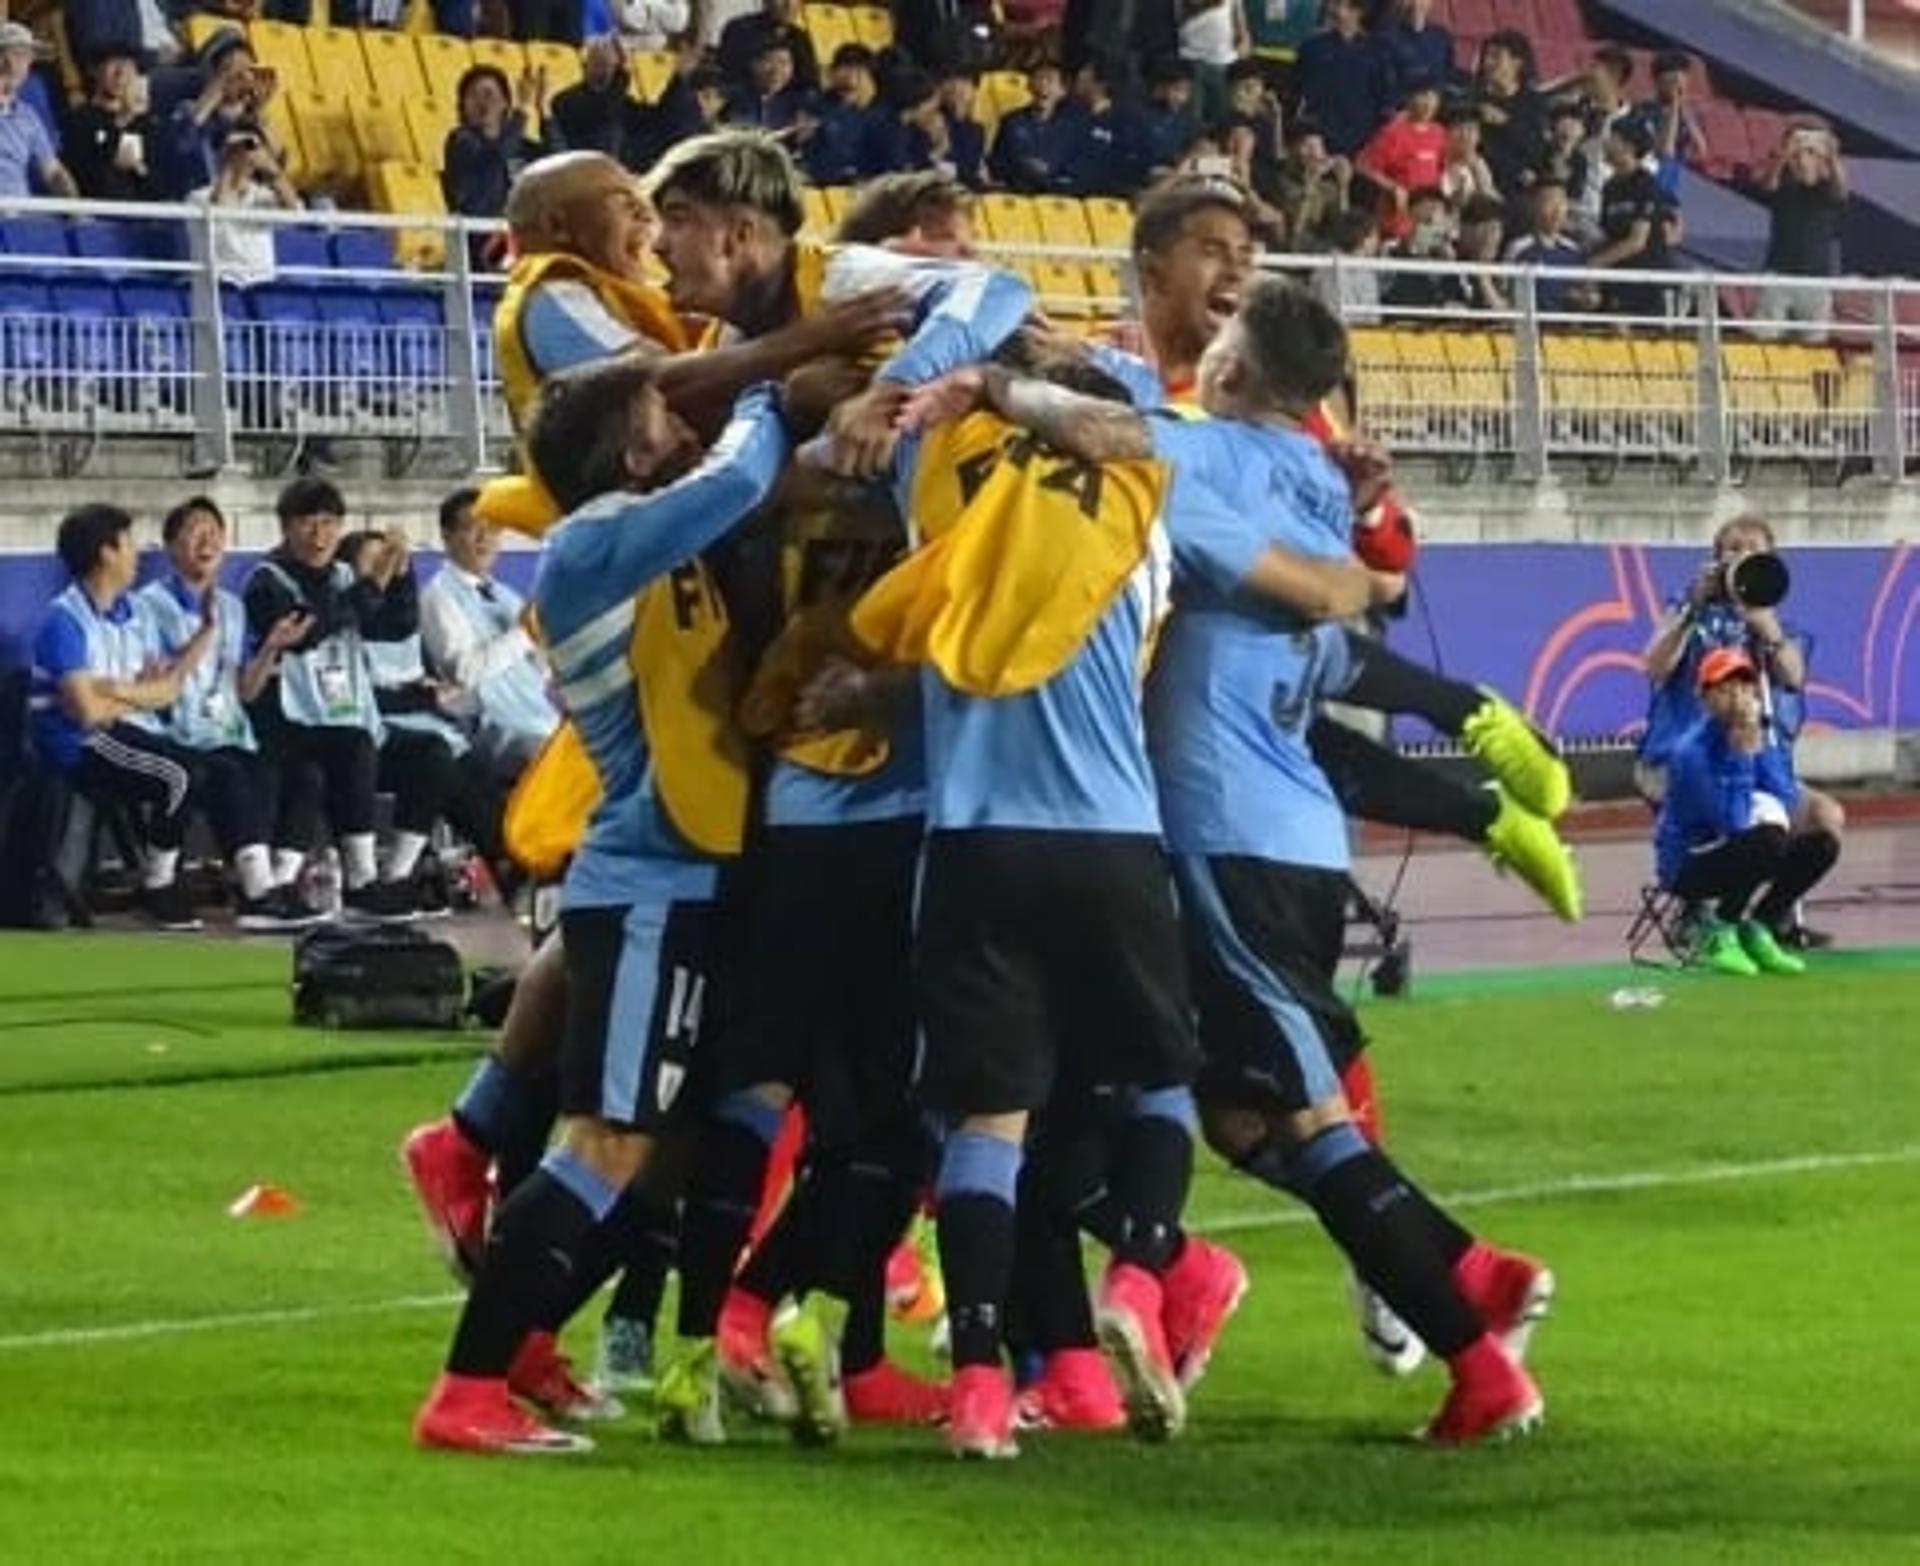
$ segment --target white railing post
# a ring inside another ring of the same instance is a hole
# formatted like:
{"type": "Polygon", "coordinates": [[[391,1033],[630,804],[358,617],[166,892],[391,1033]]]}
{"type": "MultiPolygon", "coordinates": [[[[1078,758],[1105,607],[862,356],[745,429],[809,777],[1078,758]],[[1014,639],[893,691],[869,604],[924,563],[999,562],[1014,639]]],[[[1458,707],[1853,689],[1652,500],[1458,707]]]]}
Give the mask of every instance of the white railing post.
{"type": "Polygon", "coordinates": [[[1547,436],[1542,347],[1537,302],[1537,272],[1531,268],[1520,270],[1515,279],[1515,302],[1518,312],[1514,325],[1513,391],[1515,402],[1515,476],[1527,482],[1539,482],[1547,476],[1547,436]]]}
{"type": "Polygon", "coordinates": [[[190,279],[190,301],[192,360],[192,406],[194,426],[191,466],[195,473],[217,473],[234,465],[234,452],[224,320],[218,280],[212,262],[212,230],[215,209],[209,204],[191,213],[186,224],[192,269],[190,279]]]}
{"type": "Polygon", "coordinates": [[[448,255],[443,310],[449,337],[445,359],[450,380],[448,410],[451,438],[462,462],[469,468],[477,471],[485,465],[484,414],[474,330],[475,316],[469,235],[459,223],[448,236],[448,255]]]}
{"type": "Polygon", "coordinates": [[[1894,284],[1886,283],[1875,292],[1873,452],[1875,475],[1889,484],[1898,483],[1905,470],[1905,428],[1902,403],[1903,393],[1899,360],[1899,324],[1894,284]]]}
{"type": "Polygon", "coordinates": [[[1712,484],[1726,483],[1731,471],[1724,379],[1722,373],[1720,316],[1717,285],[1710,277],[1697,284],[1699,332],[1698,341],[1697,394],[1699,475],[1712,484]]]}

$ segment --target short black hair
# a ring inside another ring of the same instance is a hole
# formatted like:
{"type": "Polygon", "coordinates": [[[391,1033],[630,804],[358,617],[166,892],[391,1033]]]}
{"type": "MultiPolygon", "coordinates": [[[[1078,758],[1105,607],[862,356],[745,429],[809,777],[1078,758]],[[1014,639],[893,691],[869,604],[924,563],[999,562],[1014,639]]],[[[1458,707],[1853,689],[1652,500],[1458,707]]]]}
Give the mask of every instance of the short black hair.
{"type": "Polygon", "coordinates": [[[471,66],[461,74],[456,85],[455,106],[456,112],[463,103],[469,89],[483,79],[490,79],[494,81],[511,107],[514,97],[512,86],[505,72],[495,65],[482,63],[471,66]]]}
{"type": "Polygon", "coordinates": [[[1532,75],[1535,68],[1535,56],[1531,42],[1525,34],[1515,29],[1503,29],[1487,37],[1481,47],[1481,58],[1489,51],[1498,49],[1520,60],[1524,75],[1532,75]]]}
{"type": "Polygon", "coordinates": [[[1649,155],[1653,146],[1652,132],[1645,122],[1633,116],[1622,116],[1615,121],[1608,132],[1610,136],[1618,139],[1627,145],[1637,159],[1643,159],[1649,155]]]}
{"type": "Polygon", "coordinates": [[[1353,206],[1337,215],[1332,222],[1329,235],[1333,248],[1344,253],[1378,231],[1378,221],[1375,212],[1362,206],[1353,206]]]}
{"type": "Polygon", "coordinates": [[[199,512],[210,514],[224,531],[227,525],[224,515],[213,499],[203,494],[196,494],[182,501],[167,512],[162,522],[161,532],[163,543],[170,545],[184,528],[190,517],[199,512]]]}
{"type": "Polygon", "coordinates": [[[60,560],[71,577],[78,581],[92,571],[107,548],[133,528],[132,516],[120,507],[97,503],[82,506],[67,514],[59,525],[56,547],[60,560]]]}
{"type": "Polygon", "coordinates": [[[1439,117],[1441,125],[1448,127],[1463,124],[1471,124],[1478,126],[1481,122],[1477,107],[1471,103],[1464,100],[1458,100],[1444,106],[1439,117]]]}
{"type": "Polygon", "coordinates": [[[1268,84],[1268,75],[1265,65],[1258,59],[1248,58],[1234,61],[1227,69],[1226,79],[1230,87],[1238,85],[1243,80],[1258,79],[1264,87],[1268,84]]]}
{"type": "Polygon", "coordinates": [[[982,79],[982,73],[979,68],[963,60],[950,60],[940,66],[935,73],[937,81],[942,84],[955,80],[964,80],[977,87],[982,79]]]}
{"type": "Polygon", "coordinates": [[[1609,44],[1597,49],[1593,56],[1593,63],[1604,66],[1613,76],[1623,84],[1630,81],[1634,72],[1634,62],[1630,53],[1623,47],[1609,44]]]}
{"type": "Polygon", "coordinates": [[[1549,123],[1556,122],[1562,119],[1571,118],[1579,120],[1583,126],[1591,125],[1586,105],[1578,97],[1565,97],[1553,101],[1549,106],[1549,123]]]}
{"type": "Polygon", "coordinates": [[[936,95],[937,85],[933,77],[917,67],[909,66],[890,76],[885,92],[889,106],[898,111],[903,111],[921,106],[936,95]]]}
{"type": "Polygon", "coordinates": [[[1286,122],[1284,129],[1284,144],[1290,148],[1295,148],[1308,137],[1317,136],[1324,139],[1325,133],[1324,129],[1315,119],[1301,114],[1286,122]]]}
{"type": "Polygon", "coordinates": [[[1191,84],[1191,73],[1185,63],[1174,56],[1159,57],[1149,65],[1146,75],[1148,87],[1156,87],[1181,82],[1191,84]]]}
{"type": "Polygon", "coordinates": [[[657,384],[657,364],[643,358],[620,354],[549,376],[542,384],[529,420],[526,443],[529,463],[565,512],[571,512],[600,495],[626,487],[625,454],[635,400],[657,384]]]}
{"type": "Polygon", "coordinates": [[[296,518],[320,514],[345,517],[348,508],[344,497],[338,487],[329,480],[314,476],[305,476],[291,481],[280,492],[276,502],[276,514],[283,524],[296,518]]]}
{"type": "Polygon", "coordinates": [[[1422,186],[1410,190],[1407,195],[1407,204],[1410,209],[1416,203],[1437,201],[1445,206],[1448,200],[1445,190],[1438,186],[1422,186]]]}
{"type": "Polygon", "coordinates": [[[1177,176],[1148,191],[1136,204],[1130,245],[1134,256],[1159,253],[1177,241],[1189,217],[1205,210],[1224,210],[1240,218],[1252,230],[1255,226],[1255,211],[1250,194],[1234,180],[1221,176],[1177,176]]]}
{"type": "Polygon", "coordinates": [[[1459,214],[1459,222],[1463,225],[1478,224],[1497,221],[1504,224],[1507,210],[1505,202],[1499,197],[1486,194],[1478,194],[1469,198],[1462,207],[1459,214]]]}
{"type": "Polygon", "coordinates": [[[784,52],[791,58],[795,52],[791,42],[783,36],[776,34],[765,35],[752,53],[751,58],[756,61],[774,52],[784,52]]]}
{"type": "Polygon", "coordinates": [[[444,536],[457,530],[478,499],[479,491],[476,487],[466,486],[450,492],[440,503],[438,514],[440,532],[444,536]]]}
{"type": "Polygon", "coordinates": [[[1348,334],[1338,315],[1308,289],[1291,280],[1267,274],[1252,281],[1238,315],[1245,358],[1268,401],[1290,407],[1316,404],[1341,383],[1347,372],[1349,356],[1348,334]]]}
{"type": "Polygon", "coordinates": [[[831,58],[829,69],[833,70],[850,66],[863,68],[871,72],[875,66],[875,57],[873,51],[865,45],[857,42],[849,42],[839,46],[831,58]]]}
{"type": "Polygon", "coordinates": [[[1652,61],[1652,74],[1656,79],[1660,76],[1670,74],[1689,74],[1693,64],[1692,57],[1682,50],[1665,50],[1656,54],[1652,61]]]}

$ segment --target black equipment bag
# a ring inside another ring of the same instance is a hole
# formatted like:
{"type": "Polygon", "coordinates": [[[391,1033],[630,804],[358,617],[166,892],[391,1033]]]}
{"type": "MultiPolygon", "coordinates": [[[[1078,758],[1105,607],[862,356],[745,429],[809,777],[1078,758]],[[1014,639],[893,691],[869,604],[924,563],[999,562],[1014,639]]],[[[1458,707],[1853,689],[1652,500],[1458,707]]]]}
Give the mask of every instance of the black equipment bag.
{"type": "Polygon", "coordinates": [[[467,998],[465,974],[459,955],[451,945],[404,925],[325,925],[304,933],[294,945],[293,1009],[295,1022],[333,1028],[460,1028],[467,998]]]}

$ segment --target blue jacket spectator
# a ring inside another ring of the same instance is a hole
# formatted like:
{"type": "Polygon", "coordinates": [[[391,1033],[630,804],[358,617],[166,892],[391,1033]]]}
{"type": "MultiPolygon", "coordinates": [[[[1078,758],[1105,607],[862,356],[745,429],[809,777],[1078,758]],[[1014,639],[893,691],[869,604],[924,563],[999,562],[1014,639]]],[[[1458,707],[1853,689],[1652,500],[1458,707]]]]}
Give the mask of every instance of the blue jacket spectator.
{"type": "Polygon", "coordinates": [[[754,56],[750,68],[750,87],[730,98],[725,117],[732,123],[757,126],[768,131],[781,131],[795,125],[806,106],[807,89],[796,81],[796,64],[789,44],[780,38],[769,37],[754,56]]]}
{"type": "Polygon", "coordinates": [[[948,159],[946,128],[933,78],[915,68],[896,73],[889,83],[885,105],[875,117],[867,146],[865,171],[868,175],[931,170],[948,159]]]}
{"type": "Polygon", "coordinates": [[[1322,129],[1329,152],[1349,158],[1359,151],[1394,107],[1394,68],[1390,57],[1377,40],[1361,30],[1362,8],[1358,0],[1328,0],[1327,27],[1300,45],[1295,78],[1301,85],[1301,108],[1307,118],[1322,129]]]}
{"type": "Polygon", "coordinates": [[[1148,75],[1149,97],[1137,120],[1140,157],[1146,171],[1176,168],[1202,128],[1192,108],[1193,83],[1178,59],[1165,59],[1155,62],[1148,75]]]}
{"type": "Polygon", "coordinates": [[[1402,0],[1396,17],[1381,33],[1381,42],[1391,62],[1397,97],[1409,81],[1448,82],[1454,76],[1453,39],[1447,28],[1431,20],[1432,0],[1402,0]]]}
{"type": "Polygon", "coordinates": [[[1770,795],[1789,814],[1799,800],[1799,788],[1779,745],[1765,744],[1753,755],[1734,747],[1722,723],[1705,714],[1679,737],[1669,755],[1667,785],[1656,828],[1656,870],[1662,886],[1675,886],[1693,853],[1749,831],[1756,825],[1755,795],[1770,795]]]}
{"type": "Polygon", "coordinates": [[[1027,78],[1032,102],[1001,119],[988,164],[995,181],[1017,192],[1052,193],[1068,188],[1063,164],[1076,132],[1064,104],[1064,85],[1059,68],[1049,62],[1035,66],[1027,78]]]}
{"type": "Polygon", "coordinates": [[[199,73],[197,89],[175,103],[167,117],[166,162],[159,176],[172,198],[178,199],[212,180],[218,172],[220,149],[230,134],[243,130],[267,140],[259,115],[278,85],[273,71],[260,69],[245,36],[237,28],[217,34],[205,44],[195,65],[199,73]]]}
{"type": "Polygon", "coordinates": [[[1138,188],[1143,175],[1138,133],[1131,114],[1116,102],[1107,69],[1099,60],[1089,60],[1077,71],[1070,114],[1071,134],[1062,165],[1067,189],[1078,195],[1123,196],[1138,188]]]}
{"type": "Polygon", "coordinates": [[[1552,275],[1558,269],[1580,268],[1585,266],[1585,250],[1564,231],[1569,211],[1568,193],[1564,186],[1554,181],[1537,182],[1533,191],[1534,220],[1533,229],[1510,246],[1506,259],[1512,264],[1541,270],[1534,283],[1537,310],[1547,313],[1567,313],[1578,307],[1579,286],[1573,280],[1552,275]]]}
{"type": "Polygon", "coordinates": [[[820,87],[820,73],[810,37],[803,25],[801,0],[766,0],[762,14],[737,17],[725,25],[718,43],[719,66],[731,85],[743,88],[751,85],[754,62],[766,47],[777,44],[786,46],[791,59],[791,76],[803,92],[811,93],[820,87]]]}
{"type": "Polygon", "coordinates": [[[813,182],[819,186],[853,184],[867,172],[868,149],[881,117],[872,51],[862,44],[853,43],[840,46],[829,65],[827,88],[814,101],[807,115],[812,124],[799,138],[799,156],[813,182]]]}
{"type": "Polygon", "coordinates": [[[945,161],[953,167],[956,177],[971,189],[980,190],[987,185],[986,132],[974,113],[979,87],[979,74],[969,67],[949,66],[937,77],[940,111],[946,134],[945,161]]]}

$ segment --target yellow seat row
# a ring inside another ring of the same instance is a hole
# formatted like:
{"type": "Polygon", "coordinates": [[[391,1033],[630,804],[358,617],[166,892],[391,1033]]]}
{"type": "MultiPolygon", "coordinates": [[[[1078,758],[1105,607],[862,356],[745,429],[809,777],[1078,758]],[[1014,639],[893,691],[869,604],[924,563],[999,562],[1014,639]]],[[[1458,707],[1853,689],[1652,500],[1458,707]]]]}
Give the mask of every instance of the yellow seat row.
{"type": "Polygon", "coordinates": [[[802,24],[814,48],[823,73],[837,49],[847,44],[857,43],[875,51],[889,47],[893,41],[893,18],[886,5],[854,5],[810,3],[803,7],[802,24]]]}

